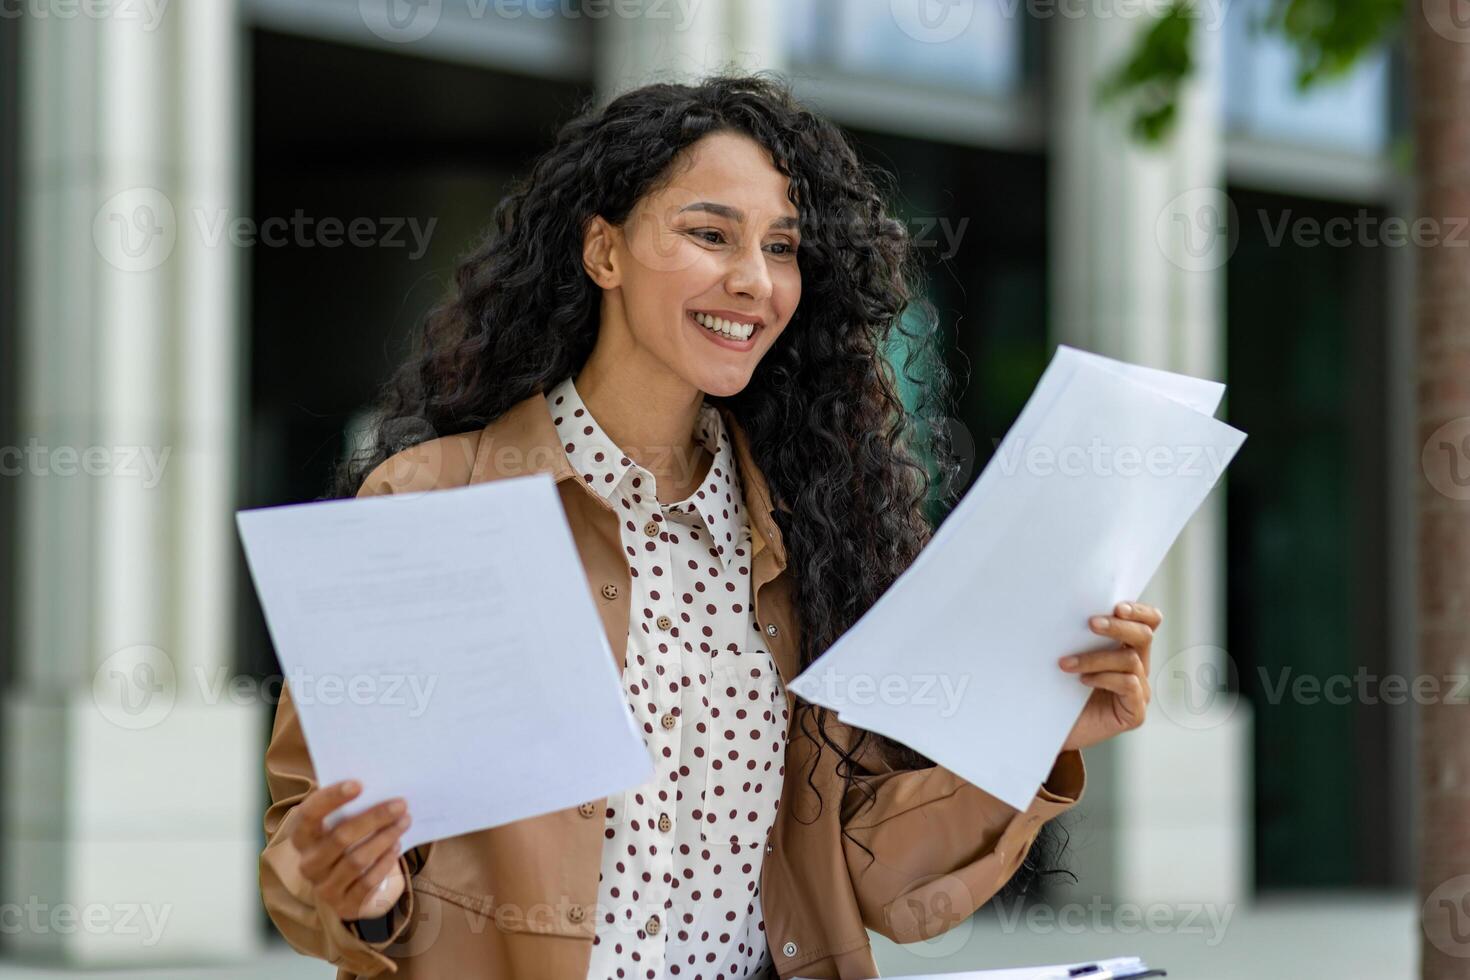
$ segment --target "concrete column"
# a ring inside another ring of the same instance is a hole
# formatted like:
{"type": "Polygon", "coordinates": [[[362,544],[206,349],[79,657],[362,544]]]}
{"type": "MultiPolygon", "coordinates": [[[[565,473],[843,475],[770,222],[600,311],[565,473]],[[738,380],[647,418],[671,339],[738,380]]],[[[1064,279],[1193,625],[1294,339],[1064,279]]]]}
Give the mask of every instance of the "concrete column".
{"type": "MultiPolygon", "coordinates": [[[[1155,149],[1134,143],[1123,108],[1100,110],[1095,99],[1100,82],[1128,53],[1146,23],[1138,18],[1090,15],[1054,19],[1052,147],[1050,193],[1051,340],[1159,368],[1223,380],[1224,353],[1223,276],[1230,249],[1221,147],[1221,31],[1204,6],[1194,27],[1197,70],[1180,103],[1178,127],[1169,142],[1155,149]]],[[[1175,546],[1142,599],[1163,608],[1166,618],[1152,651],[1154,705],[1144,728],[1085,753],[1093,777],[1075,825],[1073,860],[1082,879],[1067,900],[1231,903],[1248,892],[1250,805],[1250,724],[1246,705],[1216,689],[1230,665],[1224,642],[1223,489],[1217,489],[1175,546]]]]}
{"type": "Polygon", "coordinates": [[[9,760],[3,797],[4,901],[23,905],[20,931],[8,938],[19,955],[82,964],[154,965],[247,956],[260,939],[256,885],[263,713],[222,684],[232,663],[238,308],[237,255],[202,231],[221,216],[238,215],[239,24],[233,0],[28,14],[21,31],[22,118],[19,424],[26,471],[20,483],[19,645],[14,684],[6,693],[4,742],[9,760]]]}
{"type": "Polygon", "coordinates": [[[729,57],[734,67],[751,72],[765,69],[784,70],[786,66],[784,39],[782,28],[791,14],[785,13],[779,0],[732,0],[728,16],[730,28],[730,48],[729,57]]]}
{"type": "MultiPolygon", "coordinates": [[[[751,71],[783,67],[783,47],[780,32],[782,20],[777,0],[708,0],[686,5],[640,0],[638,16],[611,16],[603,20],[598,41],[596,83],[600,101],[605,102],[624,90],[653,82],[690,82],[714,71],[751,71]]],[[[619,9],[628,10],[632,5],[623,4],[619,9]]]]}

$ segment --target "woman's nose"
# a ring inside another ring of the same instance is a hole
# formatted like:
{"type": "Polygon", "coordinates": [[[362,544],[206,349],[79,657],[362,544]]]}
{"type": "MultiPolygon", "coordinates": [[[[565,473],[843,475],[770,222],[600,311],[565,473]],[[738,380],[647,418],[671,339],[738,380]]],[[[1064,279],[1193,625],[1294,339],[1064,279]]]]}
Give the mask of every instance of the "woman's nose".
{"type": "Polygon", "coordinates": [[[758,246],[752,249],[742,249],[733,260],[734,264],[727,277],[727,287],[731,293],[748,297],[757,300],[766,300],[772,292],[772,283],[766,264],[765,253],[758,246]]]}

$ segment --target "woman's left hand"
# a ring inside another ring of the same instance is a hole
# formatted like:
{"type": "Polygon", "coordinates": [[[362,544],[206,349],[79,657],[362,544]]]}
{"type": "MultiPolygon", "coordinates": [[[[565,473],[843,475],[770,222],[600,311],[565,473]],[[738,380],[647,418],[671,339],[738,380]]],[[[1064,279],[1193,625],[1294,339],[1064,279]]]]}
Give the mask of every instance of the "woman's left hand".
{"type": "Polygon", "coordinates": [[[1118,640],[1118,647],[1062,657],[1060,664],[1063,671],[1080,675],[1081,682],[1095,689],[1063,746],[1063,750],[1083,749],[1143,724],[1151,695],[1149,681],[1149,657],[1154,631],[1162,621],[1162,613],[1153,607],[1136,602],[1124,602],[1117,605],[1112,616],[1095,616],[1088,622],[1092,632],[1118,640]]]}

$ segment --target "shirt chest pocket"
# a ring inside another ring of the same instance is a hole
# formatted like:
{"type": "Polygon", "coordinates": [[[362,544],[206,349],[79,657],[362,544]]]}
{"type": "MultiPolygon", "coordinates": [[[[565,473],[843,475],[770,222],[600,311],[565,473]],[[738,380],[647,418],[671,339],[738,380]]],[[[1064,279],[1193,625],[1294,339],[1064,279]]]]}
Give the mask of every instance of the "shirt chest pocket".
{"type": "Polygon", "coordinates": [[[710,661],[709,704],[695,728],[696,758],[703,768],[704,786],[699,815],[700,843],[713,850],[741,851],[763,845],[776,814],[783,782],[786,738],[787,699],[769,652],[758,648],[716,651],[710,661]]]}

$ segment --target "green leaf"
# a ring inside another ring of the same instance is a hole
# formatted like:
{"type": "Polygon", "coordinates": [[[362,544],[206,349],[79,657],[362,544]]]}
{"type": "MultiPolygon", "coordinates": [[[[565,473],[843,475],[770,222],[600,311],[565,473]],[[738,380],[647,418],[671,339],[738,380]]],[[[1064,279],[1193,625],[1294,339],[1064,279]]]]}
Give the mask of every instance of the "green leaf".
{"type": "MultiPolygon", "coordinates": [[[[1366,55],[1395,37],[1403,18],[1405,0],[1272,0],[1271,9],[1251,23],[1251,32],[1271,31],[1287,39],[1297,51],[1297,90],[1347,75],[1366,55]]],[[[1194,69],[1191,53],[1193,23],[1197,18],[1187,3],[1175,0],[1161,17],[1140,35],[1131,53],[1104,79],[1098,90],[1099,105],[1126,101],[1131,103],[1131,133],[1142,142],[1158,144],[1169,136],[1177,120],[1177,104],[1182,86],[1194,69]]]]}
{"type": "Polygon", "coordinates": [[[1102,81],[1098,94],[1098,105],[1105,105],[1123,101],[1131,102],[1132,118],[1131,128],[1136,138],[1148,143],[1160,143],[1172,130],[1177,118],[1177,102],[1182,85],[1195,68],[1191,52],[1194,15],[1178,0],[1174,0],[1162,16],[1144,31],[1130,56],[1102,81]]]}

